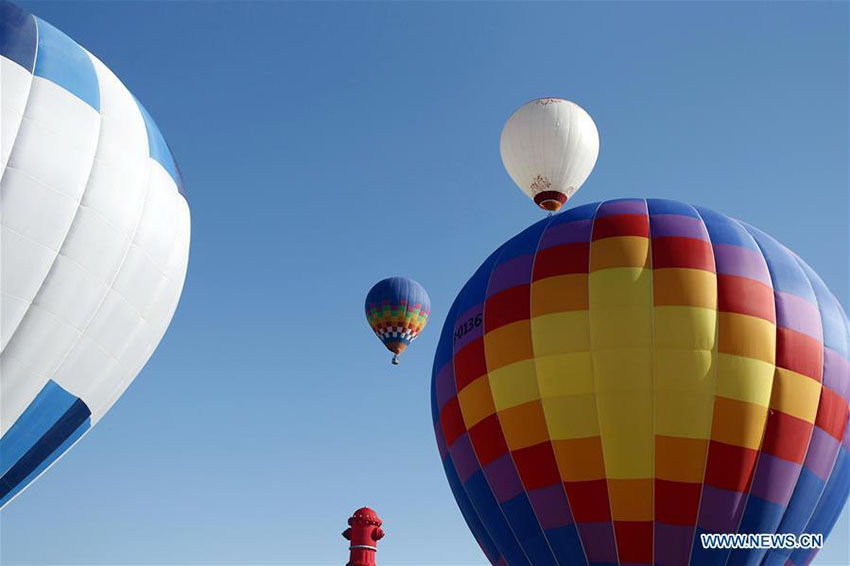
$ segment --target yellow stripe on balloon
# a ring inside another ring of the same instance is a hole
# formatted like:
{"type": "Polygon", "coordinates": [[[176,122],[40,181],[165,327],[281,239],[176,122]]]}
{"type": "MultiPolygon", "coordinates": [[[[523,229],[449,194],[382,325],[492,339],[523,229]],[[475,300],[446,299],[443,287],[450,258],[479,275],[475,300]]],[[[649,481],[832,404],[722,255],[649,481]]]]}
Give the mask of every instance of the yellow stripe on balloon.
{"type": "Polygon", "coordinates": [[[535,366],[541,399],[593,393],[595,388],[592,370],[591,353],[587,351],[582,351],[535,358],[535,366]]]}
{"type": "Polygon", "coordinates": [[[633,236],[623,236],[619,237],[611,237],[591,242],[590,266],[591,278],[595,272],[611,268],[630,267],[646,269],[650,266],[649,239],[645,237],[633,236]]]}
{"type": "Polygon", "coordinates": [[[652,358],[651,354],[653,289],[649,239],[644,237],[622,236],[593,241],[590,254],[589,301],[592,361],[605,470],[608,483],[612,517],[616,521],[652,520],[653,476],[654,463],[652,358]]]}
{"type": "MultiPolygon", "coordinates": [[[[539,399],[540,395],[536,380],[527,378],[534,370],[534,360],[527,359],[493,370],[489,371],[489,383],[496,409],[499,411],[539,399]]],[[[488,351],[488,364],[490,358],[488,351]]]]}
{"type": "MultiPolygon", "coordinates": [[[[547,356],[557,354],[573,352],[587,352],[590,348],[590,336],[588,330],[588,311],[572,311],[544,315],[533,318],[531,325],[533,349],[535,357],[547,356]]],[[[587,294],[586,288],[583,293],[587,294]]]]}
{"type": "Polygon", "coordinates": [[[780,411],[810,423],[814,423],[818,408],[821,392],[821,383],[811,378],[784,368],[777,367],[770,404],[770,408],[780,411]]]}
{"type": "Polygon", "coordinates": [[[589,393],[553,398],[543,399],[542,403],[549,431],[552,439],[576,439],[599,436],[599,430],[595,393],[589,393]]]}
{"type": "Polygon", "coordinates": [[[465,426],[467,430],[492,414],[496,411],[487,375],[484,375],[476,379],[461,390],[457,396],[465,426]]]}
{"type": "Polygon", "coordinates": [[[775,365],[771,363],[756,359],[743,357],[729,354],[718,353],[718,361],[716,395],[722,397],[764,407],[769,405],[774,377],[775,365]]]}

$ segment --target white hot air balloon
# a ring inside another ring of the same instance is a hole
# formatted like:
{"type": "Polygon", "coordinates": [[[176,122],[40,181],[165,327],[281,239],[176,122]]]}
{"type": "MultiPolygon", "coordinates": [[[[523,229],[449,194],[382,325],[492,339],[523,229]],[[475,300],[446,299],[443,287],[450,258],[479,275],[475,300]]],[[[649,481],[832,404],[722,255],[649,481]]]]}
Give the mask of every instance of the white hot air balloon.
{"type": "Polygon", "coordinates": [[[190,215],[179,170],[156,124],[118,78],[98,59],[53,26],[10,3],[0,0],[0,289],[0,508],[7,503],[54,463],[102,417],[135,378],[161,340],[178,303],[186,273],[190,238],[190,215]]]}
{"type": "Polygon", "coordinates": [[[518,109],[508,120],[502,131],[500,147],[503,164],[514,182],[541,208],[548,211],[558,211],[583,184],[595,165],[599,151],[599,137],[595,123],[586,111],[573,102],[557,98],[540,98],[527,103],[518,109]]]}

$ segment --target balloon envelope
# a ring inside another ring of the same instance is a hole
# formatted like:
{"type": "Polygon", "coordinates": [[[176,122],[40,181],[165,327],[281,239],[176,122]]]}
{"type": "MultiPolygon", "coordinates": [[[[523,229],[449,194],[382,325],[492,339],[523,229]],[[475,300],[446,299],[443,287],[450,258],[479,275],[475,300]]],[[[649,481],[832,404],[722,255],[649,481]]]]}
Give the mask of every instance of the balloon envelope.
{"type": "Polygon", "coordinates": [[[542,98],[526,103],[509,118],[501,134],[500,151],[504,166],[517,186],[541,208],[556,212],[581,187],[593,169],[599,153],[599,136],[594,122],[584,109],[572,102],[556,98],[542,98]]]}
{"type": "Polygon", "coordinates": [[[190,237],[190,218],[179,170],[158,128],[141,105],[104,64],[52,25],[5,1],[0,4],[0,69],[2,149],[0,164],[0,377],[0,507],[8,502],[53,463],[105,414],[136,376],[158,344],[176,309],[186,272],[190,237]]]}
{"type": "Polygon", "coordinates": [[[374,332],[388,350],[398,355],[415,339],[424,328],[430,313],[430,300],[423,286],[411,279],[400,277],[392,277],[381,281],[374,285],[367,295],[365,307],[367,321],[374,332]]]}
{"type": "Polygon", "coordinates": [[[819,278],[800,258],[759,230],[715,212],[668,200],[623,199],[578,207],[538,222],[504,244],[486,260],[462,289],[446,318],[435,358],[432,382],[432,410],[438,446],[449,483],[466,522],[492,564],[762,564],[807,563],[813,550],[707,550],[701,546],[700,533],[830,533],[850,490],[850,438],[847,431],[850,355],[847,319],[838,301],[819,278]]]}

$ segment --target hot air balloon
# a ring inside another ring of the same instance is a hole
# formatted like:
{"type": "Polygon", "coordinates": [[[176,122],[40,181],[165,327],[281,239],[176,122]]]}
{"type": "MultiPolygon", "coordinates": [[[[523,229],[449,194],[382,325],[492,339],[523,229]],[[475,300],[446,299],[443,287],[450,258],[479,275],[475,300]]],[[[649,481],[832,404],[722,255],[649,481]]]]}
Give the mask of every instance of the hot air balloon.
{"type": "Polygon", "coordinates": [[[622,199],[576,207],[536,223],[498,248],[465,284],[451,308],[440,337],[433,368],[432,409],[437,443],[451,490],[472,533],[492,564],[807,564],[815,551],[782,549],[710,550],[702,547],[701,533],[829,533],[850,491],[850,438],[847,425],[850,388],[850,326],[839,302],[809,265],[767,234],[721,214],[669,200],[622,199]]]}
{"type": "Polygon", "coordinates": [[[371,328],[387,349],[393,353],[392,363],[396,366],[399,362],[398,357],[424,329],[430,312],[430,300],[423,286],[414,280],[403,277],[392,277],[383,280],[374,285],[367,295],[365,306],[366,318],[371,328]]]}
{"type": "Polygon", "coordinates": [[[501,155],[505,168],[517,186],[541,208],[548,211],[557,211],[580,188],[592,171],[599,153],[599,137],[595,123],[585,110],[573,102],[557,98],[542,98],[526,103],[509,118],[502,132],[500,145],[501,155]]]}
{"type": "Polygon", "coordinates": [[[157,126],[142,106],[102,62],[53,26],[6,1],[0,2],[0,119],[2,134],[0,158],[0,403],[0,507],[8,503],[77,442],[104,415],[135,378],[160,341],[177,306],[186,273],[190,235],[190,215],[179,170],[157,126]]]}

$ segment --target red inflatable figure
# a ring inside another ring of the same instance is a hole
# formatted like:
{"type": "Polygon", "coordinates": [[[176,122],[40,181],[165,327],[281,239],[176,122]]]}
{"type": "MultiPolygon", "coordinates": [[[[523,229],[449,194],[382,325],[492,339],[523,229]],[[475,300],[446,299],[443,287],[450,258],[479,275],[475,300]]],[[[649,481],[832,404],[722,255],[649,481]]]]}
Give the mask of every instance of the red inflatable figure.
{"type": "Polygon", "coordinates": [[[366,506],[357,510],[348,520],[350,527],[343,532],[342,536],[350,541],[350,558],[346,566],[376,566],[376,560],[377,542],[386,535],[381,528],[382,522],[374,511],[366,506]]]}

